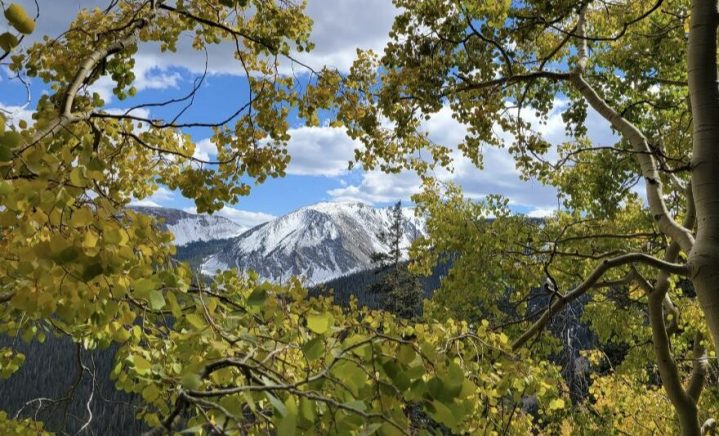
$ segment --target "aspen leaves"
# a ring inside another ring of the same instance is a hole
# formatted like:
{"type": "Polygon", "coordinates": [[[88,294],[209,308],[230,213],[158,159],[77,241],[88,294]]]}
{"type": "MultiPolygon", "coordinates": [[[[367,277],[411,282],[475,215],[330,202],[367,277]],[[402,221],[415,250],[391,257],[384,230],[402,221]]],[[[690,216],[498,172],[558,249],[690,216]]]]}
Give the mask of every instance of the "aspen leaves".
{"type": "Polygon", "coordinates": [[[27,14],[23,7],[16,3],[11,3],[5,11],[4,14],[9,23],[19,32],[25,34],[29,34],[33,32],[35,28],[35,23],[27,14]]]}

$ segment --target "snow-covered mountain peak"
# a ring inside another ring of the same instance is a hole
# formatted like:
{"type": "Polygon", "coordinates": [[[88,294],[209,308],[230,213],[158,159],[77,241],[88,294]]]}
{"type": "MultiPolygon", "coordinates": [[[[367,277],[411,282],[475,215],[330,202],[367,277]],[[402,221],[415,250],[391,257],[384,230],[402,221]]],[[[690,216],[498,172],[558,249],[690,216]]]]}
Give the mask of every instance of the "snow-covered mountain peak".
{"type": "Polygon", "coordinates": [[[200,241],[206,241],[231,238],[242,234],[247,228],[236,223],[226,218],[215,215],[201,215],[189,213],[181,210],[169,208],[142,206],[132,206],[132,209],[136,210],[145,214],[154,216],[160,219],[164,228],[170,231],[175,236],[175,244],[179,246],[185,245],[191,242],[200,241]]]}
{"type": "MultiPolygon", "coordinates": [[[[241,270],[253,269],[269,281],[282,282],[294,275],[303,277],[311,284],[323,282],[371,266],[370,255],[375,252],[388,250],[387,242],[380,237],[381,232],[388,230],[392,221],[391,208],[375,208],[362,202],[323,202],[298,209],[288,214],[249,230],[236,238],[228,248],[206,259],[203,265],[203,272],[211,274],[216,270],[236,267],[241,270]]],[[[422,224],[413,217],[412,209],[403,208],[405,219],[402,246],[407,247],[422,231],[422,224]]]]}
{"type": "Polygon", "coordinates": [[[332,214],[341,213],[346,213],[352,211],[357,211],[365,209],[375,209],[370,205],[364,202],[347,200],[343,201],[322,202],[303,207],[298,210],[314,210],[319,212],[332,214]]]}

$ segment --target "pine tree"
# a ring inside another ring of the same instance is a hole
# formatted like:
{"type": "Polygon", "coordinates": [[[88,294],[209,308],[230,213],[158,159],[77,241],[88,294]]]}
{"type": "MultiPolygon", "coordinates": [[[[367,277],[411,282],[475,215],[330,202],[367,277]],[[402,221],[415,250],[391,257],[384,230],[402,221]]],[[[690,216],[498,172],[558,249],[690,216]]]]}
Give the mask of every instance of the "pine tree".
{"type": "Polygon", "coordinates": [[[411,319],[420,315],[423,290],[418,278],[409,271],[406,263],[402,261],[402,255],[401,242],[403,237],[404,220],[400,200],[392,207],[391,214],[392,221],[387,231],[379,232],[378,237],[385,242],[389,249],[385,252],[376,252],[371,255],[373,265],[377,268],[376,272],[379,276],[377,281],[370,286],[370,292],[381,294],[381,305],[383,309],[390,311],[400,317],[411,319]]]}

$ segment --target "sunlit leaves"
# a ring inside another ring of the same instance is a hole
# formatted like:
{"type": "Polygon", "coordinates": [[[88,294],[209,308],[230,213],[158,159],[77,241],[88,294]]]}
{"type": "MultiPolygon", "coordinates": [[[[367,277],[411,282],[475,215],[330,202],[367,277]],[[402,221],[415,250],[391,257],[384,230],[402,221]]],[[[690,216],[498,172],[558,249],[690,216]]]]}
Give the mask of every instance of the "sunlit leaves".
{"type": "Polygon", "coordinates": [[[25,34],[29,34],[33,32],[35,27],[35,23],[28,15],[24,8],[20,5],[16,3],[10,3],[4,12],[4,16],[13,27],[19,32],[25,34]]]}
{"type": "MultiPolygon", "coordinates": [[[[130,339],[120,351],[120,363],[113,373],[120,386],[141,395],[149,403],[143,414],[151,426],[158,410],[167,415],[176,405],[177,392],[184,392],[189,419],[183,426],[190,428],[204,421],[201,409],[216,422],[228,422],[250,433],[260,431],[263,414],[270,417],[273,428],[286,434],[301,432],[356,434],[379,431],[383,434],[400,434],[406,429],[424,425],[411,419],[408,408],[419,408],[436,425],[441,424],[456,431],[471,431],[487,425],[498,428],[504,424],[499,410],[511,405],[494,402],[497,412],[489,417],[483,416],[483,395],[496,395],[497,400],[516,388],[511,381],[521,375],[533,384],[554,373],[545,366],[534,367],[526,361],[508,366],[506,371],[497,370],[506,362],[506,339],[487,331],[473,332],[466,323],[453,322],[411,325],[401,323],[388,314],[358,309],[347,311],[332,305],[328,298],[309,299],[296,281],[284,287],[259,283],[255,274],[242,278],[231,271],[219,275],[214,283],[192,292],[169,292],[165,299],[188,309],[175,312],[176,320],[170,325],[157,324],[140,331],[140,343],[130,339]],[[222,288],[223,300],[213,297],[222,288]],[[170,396],[157,395],[156,388],[170,396]],[[216,401],[221,407],[209,406],[216,401]]],[[[526,429],[532,420],[516,416],[511,425],[526,429]]],[[[539,395],[543,402],[554,398],[555,390],[545,388],[539,395]]]]}
{"type": "Polygon", "coordinates": [[[307,327],[313,332],[321,335],[327,332],[330,328],[332,324],[332,318],[330,314],[326,313],[312,313],[307,316],[307,327]]]}
{"type": "Polygon", "coordinates": [[[51,434],[43,430],[43,422],[27,419],[13,419],[4,411],[0,411],[0,434],[23,436],[28,436],[49,435],[51,434]]]}

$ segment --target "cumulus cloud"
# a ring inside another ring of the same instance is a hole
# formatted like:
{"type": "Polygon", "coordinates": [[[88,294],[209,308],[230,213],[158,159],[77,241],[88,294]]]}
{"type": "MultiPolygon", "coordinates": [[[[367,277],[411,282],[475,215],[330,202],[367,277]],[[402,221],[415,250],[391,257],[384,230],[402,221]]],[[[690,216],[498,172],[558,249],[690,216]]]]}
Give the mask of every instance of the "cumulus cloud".
{"type": "Polygon", "coordinates": [[[394,18],[399,12],[389,0],[336,0],[329,2],[318,0],[309,0],[307,12],[314,22],[311,39],[315,44],[315,50],[299,57],[304,61],[313,66],[328,65],[347,72],[355,57],[357,48],[370,49],[381,52],[387,43],[394,18]]]}
{"type": "Polygon", "coordinates": [[[294,175],[306,175],[337,176],[347,172],[349,161],[353,159],[353,150],[362,146],[359,142],[351,139],[344,128],[335,128],[326,126],[320,127],[302,127],[290,129],[291,138],[288,144],[288,149],[291,159],[287,173],[294,175]]]}
{"type": "Polygon", "coordinates": [[[554,208],[538,208],[530,211],[526,214],[528,217],[535,218],[545,218],[553,215],[558,209],[556,207],[554,208]]]}
{"type": "MultiPolygon", "coordinates": [[[[487,147],[483,150],[485,169],[479,169],[455,147],[462,141],[467,133],[467,127],[453,118],[451,108],[445,107],[425,122],[423,127],[432,141],[454,148],[452,154],[453,160],[452,171],[441,169],[436,170],[435,175],[440,181],[456,183],[461,186],[468,197],[481,198],[489,194],[501,194],[507,196],[512,204],[534,207],[547,207],[556,202],[556,191],[536,181],[523,181],[512,157],[506,149],[487,147]]],[[[379,172],[371,171],[363,174],[361,182],[328,191],[333,198],[356,199],[373,202],[385,202],[406,199],[419,190],[421,183],[417,176],[408,172],[395,175],[387,175],[379,172]]],[[[544,128],[547,134],[558,138],[563,130],[563,125],[555,120],[553,116],[544,128]]]]}
{"type": "Polygon", "coordinates": [[[360,201],[372,204],[393,202],[401,199],[405,200],[420,190],[421,182],[415,173],[405,172],[397,174],[388,174],[378,171],[369,171],[362,174],[362,178],[360,182],[356,184],[346,184],[342,187],[333,189],[328,191],[333,200],[342,201],[360,201]]]}
{"type": "MultiPolygon", "coordinates": [[[[452,171],[441,169],[436,170],[435,175],[440,181],[456,183],[461,186],[468,197],[481,198],[489,194],[500,194],[509,198],[511,205],[529,207],[533,217],[556,210],[557,192],[553,187],[544,185],[536,180],[522,180],[514,159],[505,148],[485,147],[483,151],[484,169],[479,169],[457,149],[456,145],[462,142],[467,132],[467,128],[452,117],[452,110],[446,106],[425,122],[423,127],[432,141],[452,147],[453,166],[452,171]]],[[[391,175],[371,171],[363,173],[361,181],[327,191],[332,198],[355,199],[377,203],[407,199],[421,188],[419,178],[410,173],[391,175]]],[[[554,107],[547,120],[541,123],[532,114],[526,118],[543,136],[546,140],[555,145],[570,139],[566,134],[561,114],[568,102],[556,99],[554,107]]],[[[591,109],[587,119],[588,135],[596,145],[612,145],[619,139],[604,119],[591,109]]],[[[507,143],[513,140],[509,133],[499,132],[500,137],[507,143]]]]}
{"type": "Polygon", "coordinates": [[[165,187],[162,186],[150,196],[142,199],[137,199],[133,198],[130,203],[131,206],[163,207],[168,207],[168,204],[172,202],[176,199],[175,193],[165,187]]]}
{"type": "MultiPolygon", "coordinates": [[[[315,49],[309,53],[296,54],[300,60],[316,68],[328,65],[347,71],[355,56],[357,47],[381,51],[388,39],[388,34],[397,11],[390,0],[336,0],[332,2],[321,0],[309,0],[307,10],[314,23],[310,39],[315,43],[315,49]]],[[[205,66],[205,54],[191,48],[192,36],[186,35],[178,44],[178,52],[161,54],[157,44],[144,44],[140,48],[135,72],[138,78],[138,85],[144,89],[174,86],[180,78],[166,69],[173,66],[184,68],[194,73],[201,73],[205,66]]],[[[80,9],[105,8],[111,4],[111,0],[64,0],[40,2],[40,14],[35,32],[23,43],[27,45],[46,35],[56,37],[66,30],[80,9]]],[[[244,75],[244,71],[234,56],[234,43],[228,43],[208,45],[208,71],[212,73],[244,75]]],[[[16,0],[33,16],[35,11],[35,0],[16,0]]],[[[107,91],[107,87],[100,90],[107,91]]]]}
{"type": "MultiPolygon", "coordinates": [[[[225,206],[224,208],[214,213],[213,215],[222,216],[246,228],[251,228],[276,218],[274,215],[260,212],[247,211],[225,206]]],[[[196,214],[197,212],[195,207],[190,207],[183,209],[186,212],[196,214]]]]}
{"type": "Polygon", "coordinates": [[[216,145],[212,142],[210,138],[207,138],[196,142],[193,157],[200,160],[209,161],[217,155],[217,149],[216,145]]]}

